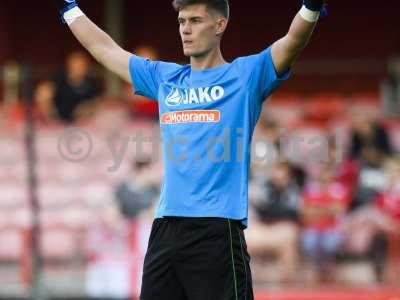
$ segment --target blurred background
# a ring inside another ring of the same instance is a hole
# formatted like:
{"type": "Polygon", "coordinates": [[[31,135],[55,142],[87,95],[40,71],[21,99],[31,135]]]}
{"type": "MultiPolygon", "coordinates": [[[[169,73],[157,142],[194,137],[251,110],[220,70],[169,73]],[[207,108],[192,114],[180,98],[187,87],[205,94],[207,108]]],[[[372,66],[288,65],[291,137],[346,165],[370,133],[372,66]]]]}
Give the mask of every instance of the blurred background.
{"type": "MultiPolygon", "coordinates": [[[[155,154],[153,145],[148,145],[139,153],[133,142],[123,144],[126,137],[159,135],[157,102],[132,95],[131,88],[107,72],[89,57],[65,26],[61,25],[51,1],[26,1],[0,0],[0,299],[136,299],[140,289],[141,270],[154,210],[159,194],[163,171],[161,159],[155,154]],[[67,149],[59,140],[77,126],[76,136],[68,136],[67,149]],[[117,165],[112,150],[125,153],[117,165]]],[[[248,249],[252,257],[253,279],[257,300],[400,299],[400,28],[398,24],[399,1],[387,0],[378,4],[372,1],[330,1],[330,15],[321,21],[288,82],[266,102],[254,136],[253,155],[259,158],[252,163],[249,193],[250,221],[246,234],[248,249]],[[294,146],[286,141],[300,141],[294,146]]],[[[169,1],[80,0],[80,4],[85,13],[126,49],[151,59],[188,63],[182,53],[176,17],[169,1]]],[[[237,57],[257,53],[285,34],[298,8],[296,1],[231,1],[232,17],[222,45],[225,58],[230,61],[237,57]]]]}

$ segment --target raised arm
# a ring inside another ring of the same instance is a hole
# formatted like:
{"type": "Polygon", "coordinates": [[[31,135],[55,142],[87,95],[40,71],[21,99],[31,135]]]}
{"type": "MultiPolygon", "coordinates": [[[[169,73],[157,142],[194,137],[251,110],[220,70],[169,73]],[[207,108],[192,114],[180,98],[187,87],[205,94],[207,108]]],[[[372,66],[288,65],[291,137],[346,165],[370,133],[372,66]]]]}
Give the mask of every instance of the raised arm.
{"type": "Polygon", "coordinates": [[[303,0],[303,6],[294,19],[287,34],[282,38],[275,42],[272,47],[271,52],[273,62],[278,75],[284,74],[287,70],[293,66],[302,51],[307,44],[312,34],[321,11],[324,9],[324,0],[303,0]]]}
{"type": "Polygon", "coordinates": [[[116,74],[126,81],[131,83],[131,79],[129,73],[129,59],[131,54],[123,49],[107,34],[97,26],[87,17],[83,13],[78,7],[76,0],[54,0],[59,8],[60,15],[63,21],[68,24],[69,28],[82,45],[85,49],[86,48],[97,61],[108,69],[116,74]]]}

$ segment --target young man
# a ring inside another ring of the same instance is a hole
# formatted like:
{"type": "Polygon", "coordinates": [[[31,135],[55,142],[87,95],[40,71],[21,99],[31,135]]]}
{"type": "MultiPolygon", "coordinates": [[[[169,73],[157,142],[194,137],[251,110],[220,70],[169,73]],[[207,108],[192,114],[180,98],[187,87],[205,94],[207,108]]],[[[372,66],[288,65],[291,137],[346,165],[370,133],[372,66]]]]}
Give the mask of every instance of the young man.
{"type": "Polygon", "coordinates": [[[73,0],[56,0],[63,18],[75,36],[90,53],[103,65],[133,85],[136,93],[158,101],[163,141],[163,156],[165,171],[161,194],[145,260],[141,296],[141,300],[226,300],[253,299],[251,275],[243,230],[247,225],[247,197],[250,156],[250,146],[253,130],[259,117],[263,102],[289,75],[290,69],[309,40],[324,4],[324,0],[304,0],[302,8],[294,19],[288,33],[270,47],[258,54],[239,58],[230,63],[226,62],[221,54],[220,43],[229,19],[229,6],[227,0],[174,0],[173,5],[178,12],[179,29],[185,56],[190,57],[190,65],[184,65],[146,60],[125,51],[86,17],[73,0]]]}

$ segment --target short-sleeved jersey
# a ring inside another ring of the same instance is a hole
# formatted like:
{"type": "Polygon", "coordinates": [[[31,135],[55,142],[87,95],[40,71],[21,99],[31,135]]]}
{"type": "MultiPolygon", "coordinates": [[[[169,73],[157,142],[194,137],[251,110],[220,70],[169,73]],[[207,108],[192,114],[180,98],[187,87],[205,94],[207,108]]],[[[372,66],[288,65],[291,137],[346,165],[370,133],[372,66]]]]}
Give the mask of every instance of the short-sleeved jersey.
{"type": "Polygon", "coordinates": [[[263,101],[289,76],[289,72],[278,77],[274,67],[270,47],[259,54],[238,58],[230,63],[223,64],[213,68],[202,70],[192,70],[191,66],[147,60],[134,55],[130,58],[129,67],[135,93],[158,101],[162,143],[164,170],[164,175],[156,217],[173,216],[198,217],[220,217],[241,220],[247,227],[248,201],[248,183],[250,160],[250,148],[253,132],[261,111],[263,101]]]}

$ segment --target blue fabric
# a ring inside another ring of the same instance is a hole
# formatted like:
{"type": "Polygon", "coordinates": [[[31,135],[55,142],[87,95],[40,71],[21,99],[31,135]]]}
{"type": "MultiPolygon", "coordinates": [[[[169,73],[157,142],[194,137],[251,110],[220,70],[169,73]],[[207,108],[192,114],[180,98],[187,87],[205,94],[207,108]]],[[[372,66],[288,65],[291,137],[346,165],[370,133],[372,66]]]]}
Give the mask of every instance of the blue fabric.
{"type": "Polygon", "coordinates": [[[134,87],[135,93],[158,101],[162,139],[163,159],[165,168],[163,182],[156,217],[171,216],[202,217],[220,217],[241,220],[247,227],[248,197],[248,183],[250,159],[250,146],[254,128],[258,120],[264,100],[285,80],[289,77],[290,70],[280,77],[276,74],[271,55],[271,47],[258,54],[239,58],[230,63],[204,70],[192,70],[190,65],[183,65],[147,60],[134,55],[130,59],[129,69],[134,87]]]}
{"type": "Polygon", "coordinates": [[[320,11],[320,17],[324,17],[328,15],[328,11],[327,4],[324,4],[324,5],[320,11]]]}
{"type": "Polygon", "coordinates": [[[303,231],[302,238],[302,246],[306,255],[310,257],[317,258],[322,255],[332,255],[336,253],[341,245],[343,241],[343,236],[340,231],[335,228],[321,231],[308,228],[303,231]]]}

